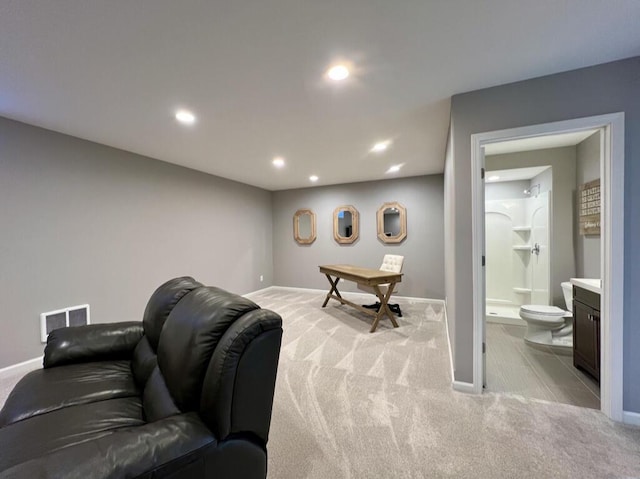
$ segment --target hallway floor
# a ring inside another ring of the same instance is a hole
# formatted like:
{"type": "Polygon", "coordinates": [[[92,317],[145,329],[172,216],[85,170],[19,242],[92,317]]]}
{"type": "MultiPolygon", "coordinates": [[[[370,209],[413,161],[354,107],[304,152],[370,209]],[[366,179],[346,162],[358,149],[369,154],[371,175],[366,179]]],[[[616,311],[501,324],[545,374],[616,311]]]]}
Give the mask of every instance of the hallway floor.
{"type": "Polygon", "coordinates": [[[531,398],[596,409],[600,409],[600,390],[595,380],[573,366],[572,356],[555,354],[550,348],[534,348],[526,344],[523,339],[525,327],[493,323],[486,323],[487,363],[487,390],[493,392],[509,393],[531,398]]]}

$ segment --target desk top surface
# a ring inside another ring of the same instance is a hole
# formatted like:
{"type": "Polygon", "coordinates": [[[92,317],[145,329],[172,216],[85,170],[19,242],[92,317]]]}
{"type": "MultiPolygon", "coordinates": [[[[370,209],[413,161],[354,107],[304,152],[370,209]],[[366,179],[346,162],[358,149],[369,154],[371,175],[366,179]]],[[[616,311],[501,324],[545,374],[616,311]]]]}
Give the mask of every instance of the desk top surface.
{"type": "Polygon", "coordinates": [[[337,265],[323,265],[319,266],[321,273],[328,274],[355,281],[362,280],[378,283],[396,282],[401,282],[402,273],[389,272],[376,269],[365,268],[352,265],[339,264],[337,265]]]}

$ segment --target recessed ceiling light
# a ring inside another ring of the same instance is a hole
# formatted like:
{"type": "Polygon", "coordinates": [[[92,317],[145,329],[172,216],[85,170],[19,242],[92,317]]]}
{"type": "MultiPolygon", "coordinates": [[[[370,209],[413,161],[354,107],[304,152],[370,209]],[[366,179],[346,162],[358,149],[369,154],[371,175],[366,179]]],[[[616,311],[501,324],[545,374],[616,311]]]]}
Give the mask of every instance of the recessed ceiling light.
{"type": "Polygon", "coordinates": [[[315,182],[319,180],[318,176],[314,175],[311,175],[309,178],[309,179],[311,182],[315,182]]]}
{"type": "Polygon", "coordinates": [[[349,69],[346,65],[342,64],[337,64],[330,67],[326,72],[326,76],[333,81],[339,82],[344,80],[349,77],[350,73],[349,69]]]}
{"type": "Polygon", "coordinates": [[[386,141],[381,141],[374,144],[370,151],[370,152],[375,153],[380,153],[385,151],[388,149],[392,142],[391,140],[384,140],[386,141]]]}
{"type": "Polygon", "coordinates": [[[399,171],[402,165],[392,165],[387,171],[387,173],[394,173],[399,171]]]}
{"type": "Polygon", "coordinates": [[[494,175],[493,176],[489,176],[487,179],[487,181],[496,181],[500,179],[500,176],[494,175]]]}
{"type": "Polygon", "coordinates": [[[285,162],[284,158],[280,157],[275,157],[272,161],[272,163],[275,167],[280,168],[284,167],[285,163],[285,162]]]}
{"type": "Polygon", "coordinates": [[[194,124],[196,119],[194,114],[187,110],[178,110],[175,115],[176,120],[177,120],[181,123],[189,125],[194,124]]]}

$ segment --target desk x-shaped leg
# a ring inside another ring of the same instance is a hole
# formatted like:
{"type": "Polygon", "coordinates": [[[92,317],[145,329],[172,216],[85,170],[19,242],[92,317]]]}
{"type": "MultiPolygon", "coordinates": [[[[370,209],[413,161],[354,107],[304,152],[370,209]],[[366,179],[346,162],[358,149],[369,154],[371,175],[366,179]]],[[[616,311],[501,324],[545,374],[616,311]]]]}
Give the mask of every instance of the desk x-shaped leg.
{"type": "Polygon", "coordinates": [[[332,296],[332,293],[335,291],[336,296],[341,299],[342,299],[342,297],[337,288],[338,283],[340,279],[339,277],[336,277],[334,282],[329,274],[326,274],[326,276],[331,285],[331,288],[325,299],[325,300],[322,306],[324,308],[332,296]]]}
{"type": "Polygon", "coordinates": [[[394,289],[396,283],[393,282],[388,284],[388,286],[386,294],[383,294],[378,285],[373,285],[373,288],[379,300],[381,305],[376,316],[371,329],[370,332],[374,332],[376,329],[380,320],[385,313],[388,316],[392,323],[395,328],[399,327],[398,323],[397,323],[393,314],[388,306],[388,302],[394,289]]]}

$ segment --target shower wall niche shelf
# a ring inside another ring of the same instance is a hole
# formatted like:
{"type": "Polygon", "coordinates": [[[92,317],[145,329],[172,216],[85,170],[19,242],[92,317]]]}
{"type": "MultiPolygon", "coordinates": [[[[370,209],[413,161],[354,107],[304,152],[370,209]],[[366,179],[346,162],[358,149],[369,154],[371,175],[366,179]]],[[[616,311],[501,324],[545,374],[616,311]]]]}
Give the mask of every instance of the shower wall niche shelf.
{"type": "Polygon", "coordinates": [[[516,232],[527,232],[527,233],[531,231],[531,227],[529,226],[515,226],[511,229],[516,232]]]}
{"type": "Polygon", "coordinates": [[[515,245],[511,248],[516,251],[526,251],[530,253],[532,248],[531,245],[515,245]]]}
{"type": "Polygon", "coordinates": [[[516,293],[521,294],[529,294],[532,292],[531,288],[513,287],[513,291],[516,293]]]}

